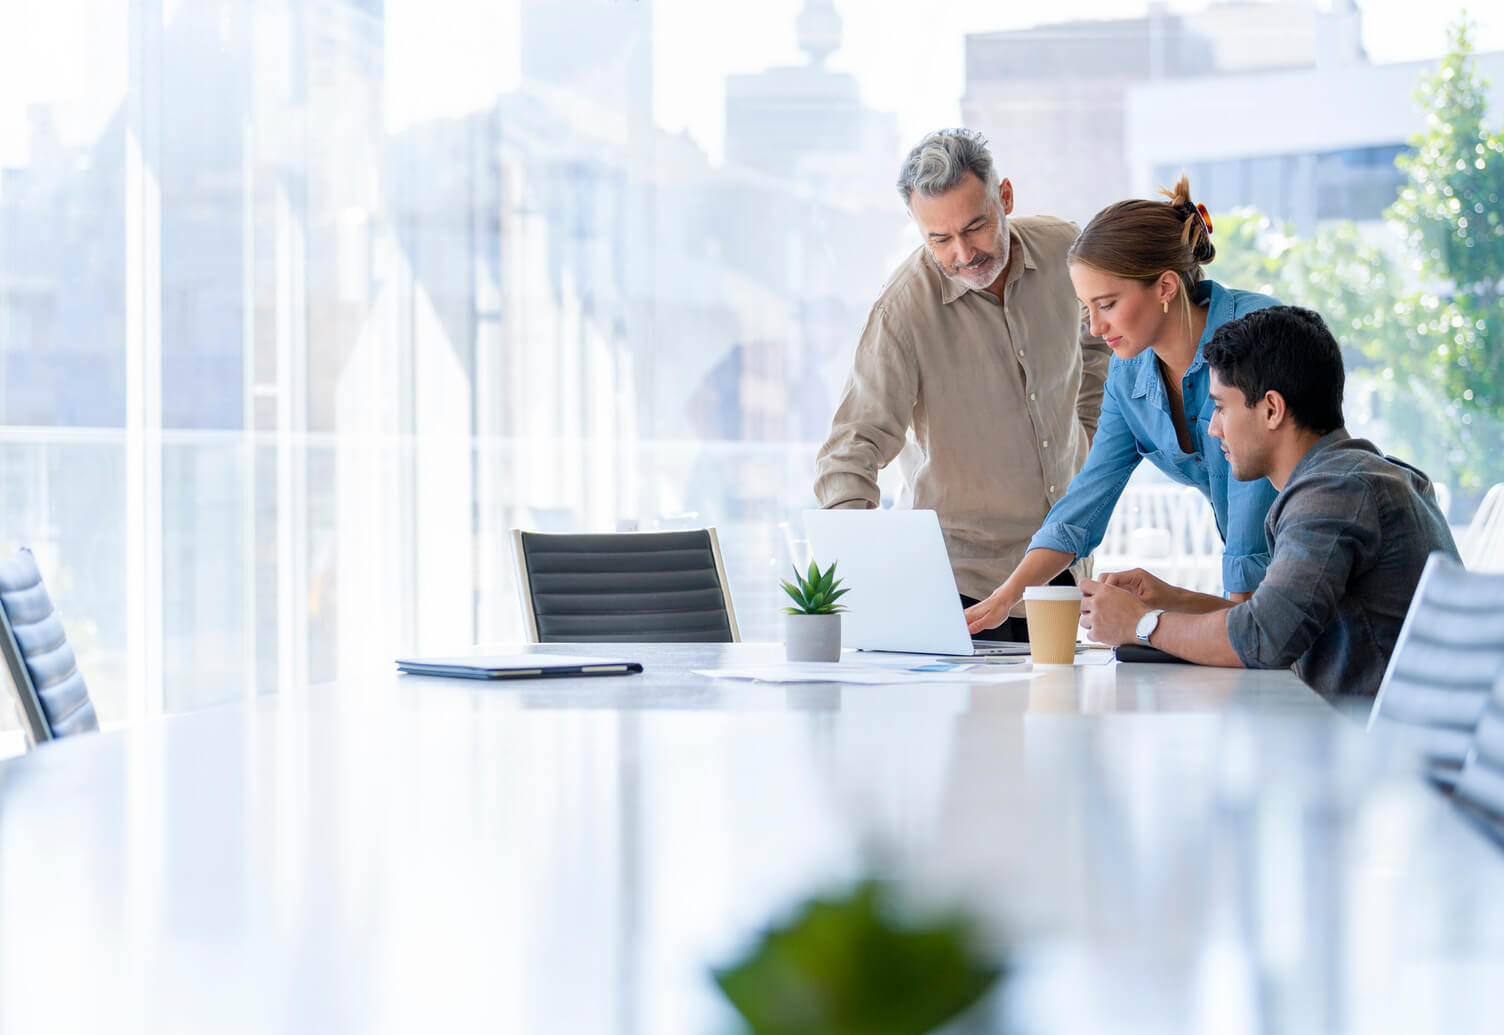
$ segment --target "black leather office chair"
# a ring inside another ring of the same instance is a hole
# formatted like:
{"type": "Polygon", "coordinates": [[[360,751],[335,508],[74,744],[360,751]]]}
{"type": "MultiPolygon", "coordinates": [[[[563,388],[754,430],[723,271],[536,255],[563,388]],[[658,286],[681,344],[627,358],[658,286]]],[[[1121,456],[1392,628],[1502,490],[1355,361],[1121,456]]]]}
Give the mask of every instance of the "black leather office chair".
{"type": "Polygon", "coordinates": [[[1369,730],[1382,731],[1416,747],[1425,757],[1430,775],[1443,786],[1452,786],[1467,754],[1496,676],[1504,662],[1504,575],[1470,572],[1444,554],[1434,553],[1425,566],[1370,715],[1369,730]]]}
{"type": "Polygon", "coordinates": [[[736,642],[740,639],[715,529],[685,531],[603,534],[559,534],[513,531],[520,595],[529,638],[533,642],[736,642]]]}
{"type": "Polygon", "coordinates": [[[61,622],[54,609],[31,551],[23,548],[0,563],[0,650],[5,656],[29,743],[34,746],[46,741],[98,729],[97,717],[61,622]]]}

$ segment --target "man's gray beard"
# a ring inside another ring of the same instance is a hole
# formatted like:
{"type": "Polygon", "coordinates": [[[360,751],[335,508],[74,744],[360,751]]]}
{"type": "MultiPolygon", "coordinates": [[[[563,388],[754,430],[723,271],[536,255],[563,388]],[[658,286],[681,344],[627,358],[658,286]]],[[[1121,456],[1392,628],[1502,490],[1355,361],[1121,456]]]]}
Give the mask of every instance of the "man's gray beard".
{"type": "Polygon", "coordinates": [[[1005,217],[1000,224],[1001,247],[993,262],[970,271],[974,277],[979,273],[989,274],[984,282],[975,282],[962,275],[960,271],[946,275],[969,289],[982,290],[989,288],[1006,269],[1011,251],[1011,237],[1008,232],[1005,217]]]}

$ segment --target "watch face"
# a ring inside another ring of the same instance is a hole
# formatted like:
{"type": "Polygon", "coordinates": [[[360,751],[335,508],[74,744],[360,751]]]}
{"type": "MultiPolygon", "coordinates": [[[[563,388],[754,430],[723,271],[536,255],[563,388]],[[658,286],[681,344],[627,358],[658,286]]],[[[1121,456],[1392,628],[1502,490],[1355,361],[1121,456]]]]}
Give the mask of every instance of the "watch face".
{"type": "Polygon", "coordinates": [[[1141,617],[1136,626],[1136,634],[1139,639],[1146,642],[1156,628],[1160,616],[1163,612],[1156,609],[1141,617]]]}

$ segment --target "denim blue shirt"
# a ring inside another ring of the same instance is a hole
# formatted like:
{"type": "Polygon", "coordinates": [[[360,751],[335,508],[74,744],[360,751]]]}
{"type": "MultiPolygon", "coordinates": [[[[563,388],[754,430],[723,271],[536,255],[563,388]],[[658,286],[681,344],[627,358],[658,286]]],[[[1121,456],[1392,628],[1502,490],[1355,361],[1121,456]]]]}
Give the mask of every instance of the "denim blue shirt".
{"type": "Polygon", "coordinates": [[[1277,300],[1262,294],[1229,289],[1205,280],[1196,287],[1195,302],[1208,304],[1207,323],[1192,363],[1182,379],[1182,399],[1193,451],[1186,453],[1180,449],[1165,389],[1152,348],[1128,360],[1111,359],[1099,423],[1087,460],[1030,543],[1030,548],[1048,548],[1082,557],[1094,550],[1103,539],[1110,515],[1134,469],[1144,457],[1177,482],[1197,487],[1210,501],[1224,545],[1222,572],[1226,592],[1252,592],[1258,585],[1270,561],[1263,520],[1277,493],[1267,479],[1241,483],[1232,477],[1219,442],[1207,434],[1213,408],[1208,392],[1210,374],[1202,350],[1220,325],[1255,310],[1279,304],[1277,300]]]}

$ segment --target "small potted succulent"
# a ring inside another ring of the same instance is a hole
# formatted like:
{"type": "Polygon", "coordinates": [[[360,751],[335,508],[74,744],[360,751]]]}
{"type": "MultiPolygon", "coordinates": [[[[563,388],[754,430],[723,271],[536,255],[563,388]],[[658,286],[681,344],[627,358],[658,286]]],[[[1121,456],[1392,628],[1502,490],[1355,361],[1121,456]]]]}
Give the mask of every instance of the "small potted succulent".
{"type": "Polygon", "coordinates": [[[785,607],[786,655],[790,662],[839,661],[841,646],[840,613],[847,609],[835,602],[849,590],[840,587],[840,581],[835,575],[835,562],[823,573],[812,559],[808,571],[803,575],[794,567],[795,581],[782,580],[781,585],[793,602],[793,606],[785,607]]]}

